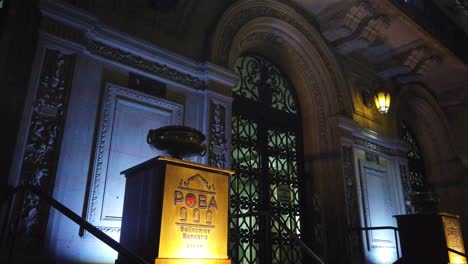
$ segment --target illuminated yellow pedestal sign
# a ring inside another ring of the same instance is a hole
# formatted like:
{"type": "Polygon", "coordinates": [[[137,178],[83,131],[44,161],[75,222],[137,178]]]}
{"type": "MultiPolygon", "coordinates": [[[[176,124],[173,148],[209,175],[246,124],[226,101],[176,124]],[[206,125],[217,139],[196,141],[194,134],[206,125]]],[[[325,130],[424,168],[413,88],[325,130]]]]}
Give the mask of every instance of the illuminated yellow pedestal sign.
{"type": "Polygon", "coordinates": [[[232,171],[222,170],[197,164],[179,161],[174,164],[168,164],[166,169],[160,240],[159,254],[155,264],[176,263],[182,263],[189,259],[191,263],[230,263],[227,253],[228,219],[228,190],[229,178],[221,174],[232,174],[232,171]],[[189,168],[183,165],[192,165],[189,168]]]}
{"type": "MultiPolygon", "coordinates": [[[[457,252],[465,254],[465,252],[459,217],[455,215],[445,214],[440,214],[444,228],[445,238],[446,238],[447,248],[457,251],[457,252]]],[[[466,264],[467,262],[466,258],[463,256],[451,251],[448,251],[448,255],[449,257],[450,263],[457,264],[466,264]]]]}
{"type": "MultiPolygon", "coordinates": [[[[161,264],[191,263],[198,264],[231,264],[228,254],[228,206],[229,178],[234,172],[232,171],[167,157],[157,157],[121,172],[126,176],[125,194],[120,243],[149,262],[161,264]]],[[[131,263],[125,256],[119,254],[116,264],[124,264],[131,263]]]]}
{"type": "Polygon", "coordinates": [[[413,263],[436,264],[446,263],[451,264],[466,264],[465,252],[462,233],[460,225],[460,220],[458,216],[445,213],[424,213],[416,214],[400,215],[396,216],[398,225],[401,249],[404,263],[413,263]]]}

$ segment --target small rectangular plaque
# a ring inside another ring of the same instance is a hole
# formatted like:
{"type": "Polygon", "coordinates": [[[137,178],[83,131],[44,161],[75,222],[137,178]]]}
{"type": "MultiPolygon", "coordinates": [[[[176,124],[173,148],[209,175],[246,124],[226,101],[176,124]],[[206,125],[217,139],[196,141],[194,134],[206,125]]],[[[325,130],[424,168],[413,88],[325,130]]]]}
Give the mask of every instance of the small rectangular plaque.
{"type": "Polygon", "coordinates": [[[277,187],[277,200],[280,202],[290,203],[291,201],[291,191],[289,186],[285,184],[279,184],[277,187]]]}

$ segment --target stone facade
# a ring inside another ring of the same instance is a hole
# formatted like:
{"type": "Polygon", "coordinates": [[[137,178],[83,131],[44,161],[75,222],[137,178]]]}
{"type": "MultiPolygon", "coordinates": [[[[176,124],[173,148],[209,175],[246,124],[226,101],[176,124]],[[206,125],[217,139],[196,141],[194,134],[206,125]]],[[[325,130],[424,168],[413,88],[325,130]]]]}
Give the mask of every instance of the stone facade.
{"type": "MultiPolygon", "coordinates": [[[[251,53],[260,54],[283,70],[297,93],[302,122],[304,165],[303,195],[304,211],[314,226],[305,226],[303,237],[312,237],[311,245],[327,263],[350,263],[379,262],[378,251],[368,248],[387,247],[394,255],[393,241],[369,242],[367,234],[353,229],[372,226],[368,221],[377,221],[378,203],[363,201],[371,196],[384,204],[385,215],[411,213],[413,208],[407,202],[411,189],[408,178],[407,146],[400,140],[399,122],[404,121],[412,127],[420,144],[429,183],[441,199],[440,210],[461,215],[466,239],[468,232],[468,212],[464,205],[467,198],[467,152],[459,142],[467,142],[465,122],[468,113],[466,105],[468,72],[465,59],[412,17],[395,1],[297,1],[279,0],[203,1],[175,1],[171,8],[162,10],[154,1],[95,1],[47,0],[38,2],[28,11],[16,12],[18,5],[8,6],[8,21],[2,34],[0,55],[15,50],[12,44],[18,35],[16,23],[30,17],[41,22],[27,29],[38,36],[30,45],[19,44],[36,55],[13,60],[11,56],[1,56],[0,78],[10,88],[19,87],[26,92],[7,93],[9,99],[20,104],[13,109],[18,112],[8,137],[9,165],[1,182],[15,186],[21,183],[29,183],[40,187],[56,199],[115,239],[119,239],[121,209],[117,208],[122,201],[124,183],[118,172],[158,153],[144,144],[144,130],[154,125],[183,124],[201,130],[206,136],[207,155],[190,160],[222,168],[231,168],[232,87],[239,81],[233,68],[238,57],[251,53]],[[381,115],[368,99],[382,84],[391,84],[392,101],[388,115],[381,115]],[[382,197],[376,194],[384,182],[391,186],[382,197]],[[126,138],[122,130],[141,141],[126,138]],[[22,76],[30,82],[20,82],[22,76]],[[23,62],[29,67],[18,67],[23,62]]],[[[11,218],[20,224],[21,238],[16,241],[17,247],[28,248],[26,241],[42,244],[56,260],[111,263],[115,260],[116,253],[55,211],[42,206],[35,195],[26,195],[17,203],[21,209],[14,210],[11,218]]],[[[15,260],[27,262],[36,258],[49,257],[34,253],[14,256],[15,260]]],[[[382,233],[370,232],[378,240],[382,233]]]]}

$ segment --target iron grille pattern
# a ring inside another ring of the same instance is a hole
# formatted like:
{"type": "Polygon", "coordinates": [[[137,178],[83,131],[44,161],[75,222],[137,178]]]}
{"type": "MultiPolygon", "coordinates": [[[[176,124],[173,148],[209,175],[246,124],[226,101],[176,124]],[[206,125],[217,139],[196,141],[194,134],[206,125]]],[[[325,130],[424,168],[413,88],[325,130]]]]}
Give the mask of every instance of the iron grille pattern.
{"type": "Polygon", "coordinates": [[[273,220],[266,217],[261,217],[258,213],[262,211],[269,211],[281,220],[291,230],[300,236],[301,224],[299,182],[299,176],[301,160],[299,156],[298,146],[301,139],[299,118],[295,96],[290,83],[277,67],[262,57],[253,55],[239,58],[234,69],[240,74],[240,81],[233,89],[234,98],[232,124],[232,166],[236,173],[231,179],[230,210],[231,215],[245,215],[232,218],[230,222],[230,244],[231,256],[234,263],[302,263],[302,254],[295,242],[285,230],[273,220]]]}
{"type": "Polygon", "coordinates": [[[409,177],[412,191],[425,191],[427,187],[426,184],[426,180],[424,166],[424,162],[420,150],[420,148],[417,142],[416,138],[414,134],[407,125],[403,122],[401,122],[401,128],[402,136],[403,140],[409,143],[411,147],[410,151],[407,153],[408,163],[409,177]]]}

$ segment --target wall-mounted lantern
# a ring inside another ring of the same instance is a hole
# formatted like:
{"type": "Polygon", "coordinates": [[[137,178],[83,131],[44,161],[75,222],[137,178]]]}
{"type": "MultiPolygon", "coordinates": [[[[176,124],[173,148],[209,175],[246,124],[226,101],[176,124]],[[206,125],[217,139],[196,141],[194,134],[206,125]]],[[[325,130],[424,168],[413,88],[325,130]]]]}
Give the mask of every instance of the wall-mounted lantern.
{"type": "Polygon", "coordinates": [[[382,90],[375,92],[374,99],[375,104],[378,110],[381,114],[385,114],[388,112],[390,105],[391,97],[389,92],[387,91],[382,90]]]}
{"type": "Polygon", "coordinates": [[[374,104],[377,109],[381,114],[385,115],[389,111],[391,99],[390,90],[390,85],[387,80],[382,82],[380,81],[373,81],[371,87],[365,88],[362,91],[362,95],[363,103],[366,107],[371,108],[374,104]]]}

